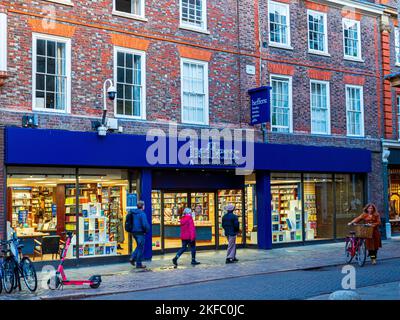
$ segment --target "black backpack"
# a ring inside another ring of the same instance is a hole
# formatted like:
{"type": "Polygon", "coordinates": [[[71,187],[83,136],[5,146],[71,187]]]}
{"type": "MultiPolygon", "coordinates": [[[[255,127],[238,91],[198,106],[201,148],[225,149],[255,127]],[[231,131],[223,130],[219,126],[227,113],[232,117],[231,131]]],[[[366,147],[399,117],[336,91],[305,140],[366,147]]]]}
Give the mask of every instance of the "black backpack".
{"type": "Polygon", "coordinates": [[[133,213],[131,212],[129,212],[126,217],[125,224],[125,231],[129,233],[131,233],[133,229],[133,213]]]}

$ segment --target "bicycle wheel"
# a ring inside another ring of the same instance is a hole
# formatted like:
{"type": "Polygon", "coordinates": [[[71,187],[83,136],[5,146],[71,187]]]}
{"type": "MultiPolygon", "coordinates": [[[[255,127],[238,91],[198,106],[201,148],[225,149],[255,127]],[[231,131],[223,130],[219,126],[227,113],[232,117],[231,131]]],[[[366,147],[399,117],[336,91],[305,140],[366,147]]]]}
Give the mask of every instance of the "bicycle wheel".
{"type": "Polygon", "coordinates": [[[345,244],[345,260],[347,264],[350,264],[353,259],[352,250],[353,243],[350,238],[347,238],[345,244]]]}
{"type": "Polygon", "coordinates": [[[2,292],[3,286],[2,281],[3,283],[3,278],[2,274],[3,275],[2,267],[0,264],[0,295],[2,292]]]}
{"type": "Polygon", "coordinates": [[[21,262],[20,264],[24,281],[27,287],[31,292],[35,292],[37,288],[37,276],[35,268],[32,262],[31,261],[28,257],[24,257],[21,262]]]}
{"type": "Polygon", "coordinates": [[[13,291],[15,282],[15,266],[14,261],[10,258],[6,258],[4,262],[3,263],[3,286],[6,293],[10,293],[13,291]]]}
{"type": "Polygon", "coordinates": [[[358,246],[357,253],[357,262],[360,267],[364,266],[366,259],[366,244],[364,239],[360,239],[359,241],[360,241],[358,246]]]}

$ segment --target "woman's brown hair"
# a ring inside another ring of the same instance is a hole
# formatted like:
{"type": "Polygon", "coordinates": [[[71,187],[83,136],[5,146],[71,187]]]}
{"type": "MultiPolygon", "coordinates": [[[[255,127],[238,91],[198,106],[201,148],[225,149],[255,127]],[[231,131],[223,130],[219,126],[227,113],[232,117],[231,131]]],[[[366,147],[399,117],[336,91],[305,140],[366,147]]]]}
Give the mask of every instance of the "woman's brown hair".
{"type": "Polygon", "coordinates": [[[368,208],[371,207],[373,208],[373,214],[378,214],[377,208],[376,208],[375,204],[371,203],[369,203],[364,207],[363,211],[364,213],[368,213],[368,208]]]}

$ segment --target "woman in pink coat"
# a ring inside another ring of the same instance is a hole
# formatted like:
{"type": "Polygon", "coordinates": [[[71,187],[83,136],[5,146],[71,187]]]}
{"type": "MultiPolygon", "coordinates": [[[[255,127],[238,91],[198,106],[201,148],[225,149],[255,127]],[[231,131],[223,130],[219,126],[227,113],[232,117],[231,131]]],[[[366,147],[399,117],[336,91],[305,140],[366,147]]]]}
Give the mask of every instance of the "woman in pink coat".
{"type": "Polygon", "coordinates": [[[196,231],[194,223],[192,216],[192,212],[190,208],[185,208],[185,209],[180,220],[181,228],[181,234],[182,246],[179,250],[176,255],[172,260],[175,267],[178,266],[177,262],[179,258],[186,250],[188,245],[190,245],[192,258],[191,264],[196,265],[201,264],[195,260],[196,252],[196,246],[195,242],[196,238],[196,231]]]}

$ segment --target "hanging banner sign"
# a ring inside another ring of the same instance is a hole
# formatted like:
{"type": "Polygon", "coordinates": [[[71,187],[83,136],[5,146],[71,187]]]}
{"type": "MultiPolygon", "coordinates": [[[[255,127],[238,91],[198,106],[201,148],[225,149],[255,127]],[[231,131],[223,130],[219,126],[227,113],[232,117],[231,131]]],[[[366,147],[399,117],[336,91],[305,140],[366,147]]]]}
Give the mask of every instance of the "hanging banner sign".
{"type": "Polygon", "coordinates": [[[256,88],[248,90],[248,94],[250,95],[251,113],[251,120],[250,125],[254,125],[259,124],[266,123],[270,121],[270,90],[273,89],[269,86],[264,86],[262,87],[256,88]]]}

